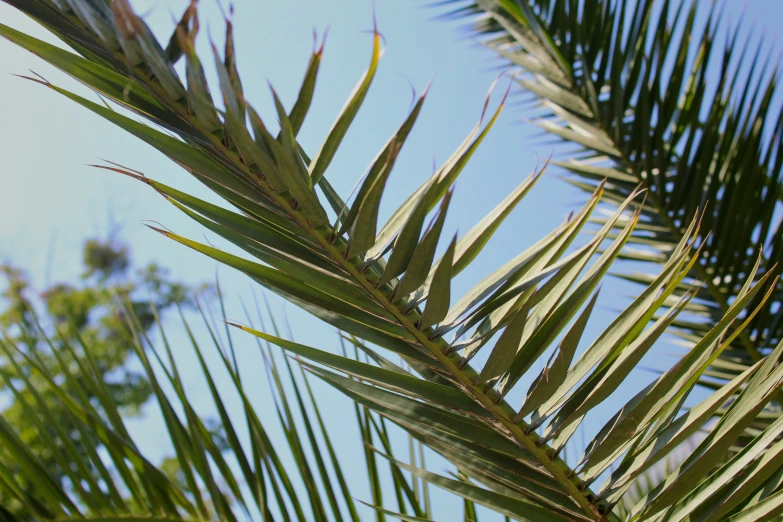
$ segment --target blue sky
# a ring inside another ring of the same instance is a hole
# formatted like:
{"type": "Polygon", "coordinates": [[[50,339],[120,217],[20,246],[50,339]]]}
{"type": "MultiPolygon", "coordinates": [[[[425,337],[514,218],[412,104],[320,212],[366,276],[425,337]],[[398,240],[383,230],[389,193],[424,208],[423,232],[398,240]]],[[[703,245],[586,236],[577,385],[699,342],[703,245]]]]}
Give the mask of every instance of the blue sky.
{"type": "MultiPolygon", "coordinates": [[[[215,263],[146,229],[141,221],[154,220],[183,235],[202,240],[204,231],[140,183],[85,166],[102,157],[128,166],[171,185],[213,200],[209,193],[155,150],[52,92],[7,74],[0,74],[0,142],[5,145],[0,162],[0,260],[26,267],[40,288],[49,282],[78,278],[81,243],[87,238],[117,232],[131,247],[137,265],[156,260],[190,283],[214,278],[215,263]]],[[[377,0],[377,20],[387,44],[372,90],[327,175],[342,194],[347,194],[389,136],[405,117],[411,101],[411,85],[420,92],[432,78],[434,82],[423,112],[399,160],[383,203],[382,214],[387,215],[432,172],[433,161],[444,161],[477,122],[487,90],[497,76],[490,53],[459,31],[456,25],[432,21],[434,11],[422,8],[423,2],[377,0]]],[[[312,48],[312,31],[330,29],[314,102],[300,138],[307,151],[316,151],[369,59],[373,10],[368,0],[292,0],[284,2],[236,1],[235,25],[238,60],[247,99],[263,114],[273,114],[267,81],[272,83],[288,108],[292,105],[312,48]]],[[[447,227],[465,232],[531,172],[552,150],[551,140],[542,140],[532,126],[521,123],[525,113],[508,108],[459,180],[447,227]]],[[[483,255],[458,279],[458,293],[554,228],[584,197],[557,178],[554,169],[547,174],[490,243],[483,255]]],[[[0,73],[24,73],[31,69],[51,81],[95,99],[94,95],[41,61],[5,41],[0,41],[0,73]]],[[[724,2],[729,19],[736,19],[741,11],[769,36],[779,38],[783,4],[780,0],[728,0],[724,2]]],[[[162,40],[168,38],[172,20],[185,6],[184,0],[138,0],[132,3],[162,40]]],[[[332,330],[291,305],[286,307],[297,341],[331,349],[338,345],[332,330]]],[[[633,289],[611,280],[604,285],[597,316],[586,335],[591,340],[633,289]]],[[[237,297],[250,298],[248,280],[223,268],[220,275],[229,304],[229,315],[242,319],[237,297]]],[[[201,1],[202,45],[208,34],[220,43],[224,31],[215,1],[201,1]]],[[[346,403],[328,388],[319,387],[331,427],[342,430],[346,403]]],[[[45,32],[7,6],[0,3],[0,22],[51,41],[45,32]]],[[[154,412],[135,427],[152,452],[161,451],[155,441],[162,431],[154,412]]],[[[351,437],[338,437],[339,448],[359,459],[352,437],[359,435],[350,428],[351,437]]],[[[642,379],[633,379],[619,391],[625,397],[641,387],[642,379]]],[[[238,346],[253,358],[254,343],[240,338],[238,346]]],[[[647,366],[660,367],[670,359],[661,359],[666,347],[647,366]]],[[[265,384],[259,383],[259,400],[263,403],[265,384]]],[[[193,380],[194,394],[201,393],[200,381],[193,380]]],[[[361,472],[361,460],[347,464],[361,472]]],[[[495,105],[506,84],[493,97],[495,105]]],[[[608,409],[619,405],[608,400],[608,409]]]]}

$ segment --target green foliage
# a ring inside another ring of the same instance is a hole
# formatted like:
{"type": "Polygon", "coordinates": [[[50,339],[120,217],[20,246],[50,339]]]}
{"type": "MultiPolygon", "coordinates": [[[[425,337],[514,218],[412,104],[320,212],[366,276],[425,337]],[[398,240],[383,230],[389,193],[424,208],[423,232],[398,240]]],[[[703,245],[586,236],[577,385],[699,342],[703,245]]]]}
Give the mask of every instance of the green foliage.
{"type": "MultiPolygon", "coordinates": [[[[760,275],[772,270],[783,261],[783,232],[779,218],[783,167],[783,109],[779,95],[779,56],[753,28],[742,23],[726,24],[723,9],[710,2],[678,0],[590,0],[574,2],[560,0],[480,1],[453,0],[445,2],[445,16],[468,20],[472,31],[506,64],[512,66],[520,89],[538,106],[534,123],[571,146],[562,161],[553,162],[568,172],[569,182],[591,194],[603,179],[608,201],[618,204],[640,185],[648,191],[639,226],[628,242],[636,248],[626,250],[621,257],[644,263],[640,268],[651,273],[623,271],[621,277],[645,286],[666,262],[694,216],[701,214],[700,256],[690,276],[702,282],[695,299],[686,306],[687,317],[675,322],[676,332],[688,345],[697,342],[730,307],[761,255],[760,275]]],[[[779,285],[770,297],[771,306],[761,309],[705,375],[712,384],[725,383],[761,359],[783,339],[783,316],[779,309],[783,300],[783,286],[779,285]]],[[[783,394],[777,394],[773,411],[781,412],[783,394]]]]}
{"type": "MultiPolygon", "coordinates": [[[[234,521],[245,515],[257,520],[360,520],[354,493],[340,465],[341,455],[336,451],[307,375],[265,341],[258,342],[255,354],[236,354],[230,334],[221,342],[206,309],[199,307],[200,319],[192,323],[181,313],[178,328],[191,343],[175,350],[166,340],[175,336],[176,327],[165,327],[159,347],[151,343],[126,300],[122,300],[124,326],[130,335],[129,347],[141,362],[140,374],[151,390],[150,406],[162,413],[170,439],[156,441],[156,445],[168,444],[175,455],[156,465],[147,460],[128,431],[121,403],[114,400],[110,381],[92,369],[100,347],[86,343],[78,351],[66,346],[56,368],[48,368],[40,361],[20,351],[17,356],[28,366],[29,379],[18,385],[21,397],[47,396],[51,405],[33,415],[44,424],[24,429],[18,420],[3,415],[0,421],[0,438],[4,452],[15,458],[15,473],[8,474],[9,463],[0,461],[0,490],[8,497],[0,514],[3,520],[58,520],[64,517],[89,520],[234,521]],[[195,390],[183,381],[176,362],[180,357],[197,361],[208,392],[208,401],[220,420],[206,420],[196,414],[195,408],[204,409],[204,399],[192,403],[188,395],[195,390]],[[252,396],[243,383],[240,367],[266,372],[271,388],[271,403],[252,396]],[[71,482],[58,479],[57,471],[48,469],[46,463],[52,453],[61,453],[72,458],[71,482]],[[36,432],[46,444],[33,444],[24,440],[25,431],[36,432]],[[71,433],[87,434],[86,453],[78,452],[82,442],[71,433]],[[229,400],[239,400],[239,414],[229,415],[229,400]],[[282,447],[273,441],[270,430],[283,431],[282,447]],[[72,431],[44,429],[55,421],[72,431]],[[212,342],[200,345],[195,332],[202,332],[212,342]]],[[[368,479],[373,485],[373,499],[380,503],[384,494],[396,493],[395,512],[427,516],[427,486],[400,471],[421,461],[414,455],[409,463],[387,463],[375,454],[382,449],[384,456],[394,458],[389,427],[385,419],[363,407],[355,408],[360,434],[356,439],[357,453],[365,452],[368,479]]],[[[3,341],[3,349],[12,352],[18,347],[3,341]]],[[[411,440],[411,450],[421,448],[411,440]]]]}
{"type": "MultiPolygon", "coordinates": [[[[314,50],[297,102],[289,113],[272,90],[280,129],[277,137],[251,106],[237,69],[229,21],[223,58],[214,50],[223,109],[213,99],[193,44],[199,26],[195,4],[187,8],[166,52],[125,0],[97,1],[4,0],[37,19],[79,54],[63,51],[0,24],[0,34],[51,63],[115,103],[146,118],[145,124],[38,78],[32,80],[72,100],[157,148],[222,198],[228,208],[212,205],[124,167],[103,166],[145,183],[193,219],[249,254],[245,258],[158,228],[157,232],[229,266],[343,331],[368,360],[336,355],[244,325],[240,328],[303,359],[303,368],[354,400],[363,436],[376,430],[372,410],[449,460],[459,472],[452,479],[399,461],[377,446],[366,450],[372,497],[381,521],[389,511],[377,478],[377,462],[384,457],[396,468],[463,498],[467,514],[475,503],[520,521],[618,521],[743,520],[779,514],[783,422],[773,421],[750,439],[744,438],[783,384],[783,343],[717,386],[711,395],[683,413],[683,405],[710,367],[758,320],[770,317],[765,306],[778,282],[751,253],[735,279],[733,297],[693,339],[693,347],[673,366],[624,404],[589,443],[576,466],[559,457],[588,415],[615,393],[659,338],[696,308],[701,290],[690,278],[712,246],[700,240],[702,215],[680,216],[659,268],[632,303],[590,344],[581,340],[598,286],[628,243],[650,228],[649,214],[662,211],[640,206],[640,191],[624,172],[602,174],[585,206],[551,233],[494,271],[452,304],[452,278],[474,259],[538,176],[534,174],[492,214],[435,260],[454,183],[499,116],[485,104],[479,123],[449,159],[379,227],[376,213],[406,124],[377,157],[360,195],[350,206],[331,188],[329,164],[369,89],[381,54],[379,33],[374,33],[370,65],[312,162],[295,138],[311,102],[321,50],[314,50]],[[632,506],[616,507],[638,480],[695,434],[707,429],[707,436],[632,506]],[[618,205],[587,244],[574,248],[576,237],[591,219],[603,196],[618,205]],[[537,375],[524,400],[512,399],[522,377],[537,375]],[[404,358],[410,370],[387,360],[368,342],[404,358]],[[186,56],[185,83],[173,67],[180,56],[186,56]]],[[[555,102],[588,120],[605,100],[605,90],[593,88],[592,74],[583,74],[589,105],[561,86],[600,56],[608,66],[614,48],[617,72],[631,59],[631,79],[644,69],[644,86],[653,85],[654,66],[642,69],[645,46],[624,45],[626,31],[598,23],[631,3],[587,0],[583,24],[578,17],[580,2],[552,0],[544,13],[526,0],[480,3],[512,18],[493,21],[536,54],[518,59],[541,75],[555,102]],[[576,33],[597,41],[596,46],[577,44],[576,33]],[[564,27],[554,35],[541,20],[564,27]],[[623,43],[610,48],[614,35],[623,43]]],[[[235,519],[228,497],[237,498],[236,477],[187,403],[175,368],[166,373],[183,408],[188,429],[156,388],[180,462],[192,486],[185,493],[129,448],[141,484],[125,478],[127,489],[151,488],[155,494],[134,496],[148,516],[235,519]],[[224,493],[213,469],[227,482],[224,493]],[[198,494],[202,482],[210,501],[198,494]]],[[[250,424],[254,463],[238,443],[231,446],[259,513],[266,513],[266,477],[257,458],[267,449],[257,417],[250,424]]],[[[287,435],[316,520],[328,519],[311,467],[301,459],[299,430],[287,421],[287,435]]],[[[41,482],[41,502],[62,518],[80,519],[76,502],[45,480],[30,463],[28,476],[41,482]]],[[[651,164],[662,159],[648,144],[665,142],[668,120],[653,142],[647,116],[631,125],[639,159],[651,164]]],[[[127,443],[119,425],[96,422],[83,405],[69,408],[119,452],[127,443]]],[[[623,154],[618,145],[574,129],[552,128],[547,129],[612,158],[623,154]]],[[[677,89],[656,112],[684,119],[677,89]]],[[[635,12],[629,39],[637,40],[650,9],[635,12]]],[[[662,23],[655,49],[667,49],[671,36],[662,23]]],[[[430,518],[426,503],[403,517],[409,520],[430,518]]],[[[652,103],[644,89],[626,92],[628,100],[652,103]]],[[[613,121],[623,130],[626,107],[618,105],[613,121]]],[[[289,397],[277,408],[281,419],[288,419],[289,397]]],[[[611,75],[615,87],[627,75],[611,75]]],[[[294,505],[295,519],[306,518],[294,505]]],[[[470,3],[464,13],[481,9],[470,3]]]]}
{"type": "MultiPolygon", "coordinates": [[[[152,395],[152,389],[144,374],[132,365],[133,349],[122,307],[118,303],[119,296],[129,296],[128,305],[142,330],[147,333],[155,324],[154,310],[164,311],[172,307],[190,304],[185,295],[193,290],[170,279],[166,271],[153,263],[131,274],[128,247],[113,241],[87,240],[83,250],[83,277],[80,285],[56,284],[35,293],[25,272],[10,265],[0,267],[6,278],[6,286],[2,293],[4,310],[0,314],[0,330],[6,348],[0,356],[1,387],[11,402],[2,410],[2,417],[19,432],[20,441],[39,456],[42,465],[56,482],[61,484],[74,479],[73,460],[86,458],[100,443],[93,433],[79,430],[52,391],[45,388],[43,379],[33,371],[30,358],[43,367],[69,393],[75,393],[75,387],[85,390],[84,377],[76,375],[66,378],[60,359],[67,350],[81,351],[85,345],[90,347],[91,363],[97,376],[105,380],[108,393],[123,415],[135,416],[152,395]],[[63,454],[49,444],[48,437],[63,435],[73,437],[73,454],[63,454]],[[50,423],[42,426],[37,412],[46,411],[50,423]],[[36,310],[45,310],[46,324],[38,322],[36,310]]],[[[0,464],[27,488],[32,486],[22,475],[18,464],[9,454],[1,454],[0,464]]],[[[8,510],[21,517],[19,501],[3,491],[0,501],[8,510]]]]}

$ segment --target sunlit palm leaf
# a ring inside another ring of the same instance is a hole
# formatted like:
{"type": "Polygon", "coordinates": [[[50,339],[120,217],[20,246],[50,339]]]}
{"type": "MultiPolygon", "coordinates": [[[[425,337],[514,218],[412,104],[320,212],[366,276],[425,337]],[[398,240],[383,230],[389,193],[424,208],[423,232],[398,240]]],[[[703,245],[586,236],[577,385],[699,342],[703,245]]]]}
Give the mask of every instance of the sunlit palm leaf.
{"type": "MultiPolygon", "coordinates": [[[[640,183],[648,189],[647,205],[629,243],[638,247],[622,254],[629,259],[663,265],[698,209],[705,209],[701,239],[705,245],[692,274],[705,284],[686,308],[691,318],[675,323],[686,343],[695,343],[726,310],[742,286],[761,252],[763,274],[783,260],[782,232],[779,219],[783,160],[783,109],[777,96],[779,70],[774,50],[765,51],[764,38],[756,39],[753,30],[742,40],[743,23],[725,26],[722,8],[709,2],[677,0],[588,0],[580,3],[566,0],[452,0],[439,3],[447,17],[470,19],[471,28],[503,61],[517,68],[519,86],[536,100],[540,109],[534,123],[578,148],[563,161],[553,162],[571,173],[570,182],[590,193],[605,178],[605,193],[612,202],[622,202],[640,183]]],[[[710,375],[725,383],[768,353],[783,338],[780,307],[782,286],[770,298],[776,305],[762,310],[712,368],[710,375]]],[[[649,284],[649,274],[626,273],[623,277],[644,285],[649,284]]],[[[775,402],[783,404],[783,394],[775,402]]]]}

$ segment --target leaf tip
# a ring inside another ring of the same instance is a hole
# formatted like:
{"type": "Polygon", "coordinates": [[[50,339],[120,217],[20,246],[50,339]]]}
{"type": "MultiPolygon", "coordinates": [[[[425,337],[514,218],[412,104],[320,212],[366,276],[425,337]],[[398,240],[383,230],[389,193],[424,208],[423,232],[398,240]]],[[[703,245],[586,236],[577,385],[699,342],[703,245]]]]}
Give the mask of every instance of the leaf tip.
{"type": "Polygon", "coordinates": [[[158,223],[154,221],[150,221],[150,223],[144,222],[143,223],[144,225],[153,230],[165,236],[170,238],[172,237],[172,233],[162,228],[157,227],[150,224],[151,223],[155,223],[161,226],[160,223],[158,223]]]}
{"type": "Polygon", "coordinates": [[[320,47],[317,43],[317,33],[315,29],[313,30],[314,46],[314,54],[318,59],[322,58],[324,51],[325,46],[328,35],[329,34],[330,26],[327,26],[325,29],[322,37],[320,47]]]}

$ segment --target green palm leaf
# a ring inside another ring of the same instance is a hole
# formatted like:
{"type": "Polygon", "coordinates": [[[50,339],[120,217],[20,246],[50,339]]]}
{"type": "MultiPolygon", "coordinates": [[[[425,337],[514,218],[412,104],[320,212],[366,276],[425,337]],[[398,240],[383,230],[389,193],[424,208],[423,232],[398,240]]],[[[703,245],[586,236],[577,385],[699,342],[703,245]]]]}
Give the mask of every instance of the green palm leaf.
{"type": "MultiPolygon", "coordinates": [[[[454,0],[441,3],[447,18],[466,18],[485,44],[518,71],[518,85],[535,99],[539,108],[534,124],[578,147],[565,160],[552,162],[570,172],[567,180],[590,194],[603,179],[609,202],[622,202],[640,183],[648,190],[647,203],[630,244],[638,247],[623,254],[628,259],[661,265],[666,261],[693,217],[703,209],[700,258],[693,268],[693,277],[705,283],[686,309],[691,319],[674,323],[684,341],[693,344],[717,321],[735,299],[761,252],[761,274],[774,269],[783,259],[779,213],[783,162],[783,108],[776,100],[779,73],[772,52],[764,56],[764,41],[740,40],[743,25],[725,26],[721,9],[710,3],[675,0],[588,0],[580,3],[561,0],[484,0],[477,2],[454,0]]],[[[761,311],[715,364],[709,375],[725,383],[771,351],[783,337],[783,322],[774,306],[761,311]]],[[[647,285],[648,274],[624,273],[621,277],[647,285]]],[[[783,286],[769,298],[775,303],[781,303],[783,286]]],[[[783,394],[774,399],[780,406],[783,394]]]]}
{"type": "MultiPolygon", "coordinates": [[[[29,412],[41,421],[37,431],[47,438],[50,450],[76,456],[70,462],[78,467],[66,485],[51,476],[38,462],[39,456],[24,445],[13,427],[0,417],[0,433],[4,452],[15,457],[18,469],[15,475],[1,469],[0,487],[21,502],[22,512],[35,520],[148,521],[175,521],[237,520],[244,514],[259,520],[360,520],[355,501],[306,375],[295,375],[287,357],[281,362],[268,341],[259,342],[260,368],[266,368],[274,384],[271,394],[278,405],[279,425],[260,419],[261,411],[242,381],[232,341],[220,342],[203,308],[197,327],[208,332],[214,346],[204,347],[196,340],[190,320],[181,312],[181,328],[191,345],[174,349],[167,341],[173,330],[160,324],[163,347],[156,346],[143,334],[133,310],[125,307],[127,335],[154,390],[153,404],[160,409],[173,453],[177,479],[163,472],[144,457],[124,424],[122,414],[110,398],[109,384],[90,370],[93,346],[70,347],[56,358],[72,378],[77,378],[101,399],[99,405],[83,396],[71,396],[51,377],[53,369],[45,366],[33,355],[38,347],[16,344],[6,337],[0,343],[0,348],[11,362],[20,357],[30,363],[33,372],[9,378],[15,391],[54,392],[75,428],[97,434],[102,446],[88,456],[71,453],[71,434],[51,430],[56,424],[47,409],[29,412]],[[208,428],[197,412],[179,372],[177,358],[195,358],[206,381],[212,404],[220,420],[219,434],[208,428]],[[228,411],[226,395],[238,395],[241,404],[239,418],[228,411]],[[268,430],[281,428],[286,435],[282,448],[273,442],[268,430]],[[216,356],[222,368],[210,368],[207,359],[216,356]],[[19,484],[20,476],[34,486],[29,491],[19,484]],[[218,381],[216,375],[224,369],[229,381],[218,381]],[[282,462],[293,457],[293,465],[282,462]]],[[[357,447],[382,443],[389,435],[385,432],[366,433],[364,440],[356,439],[357,447]]],[[[398,488],[412,492],[410,480],[391,467],[391,483],[398,488]]],[[[394,508],[424,514],[414,496],[394,508]]],[[[10,512],[3,511],[3,520],[28,520],[10,512]]],[[[380,478],[386,466],[371,471],[380,478]]],[[[368,422],[384,422],[369,414],[368,422]]],[[[30,406],[22,394],[18,395],[26,407],[30,406]]],[[[385,446],[385,452],[391,456],[391,446],[385,446]]],[[[41,329],[44,342],[49,339],[41,329]]]]}

